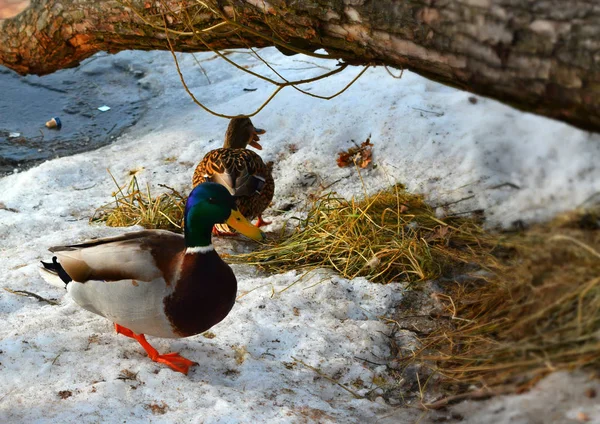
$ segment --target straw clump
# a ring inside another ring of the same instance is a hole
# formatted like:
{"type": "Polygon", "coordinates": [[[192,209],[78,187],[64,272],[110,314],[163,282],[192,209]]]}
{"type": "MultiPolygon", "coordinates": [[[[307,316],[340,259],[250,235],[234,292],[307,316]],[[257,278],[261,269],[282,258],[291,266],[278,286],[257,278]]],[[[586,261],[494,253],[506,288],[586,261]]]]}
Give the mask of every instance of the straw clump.
{"type": "Polygon", "coordinates": [[[486,387],[508,384],[520,389],[527,389],[544,376],[553,371],[594,366],[597,370],[600,365],[600,230],[600,212],[581,214],[571,214],[568,218],[562,217],[551,223],[534,227],[522,234],[505,237],[504,243],[514,249],[505,271],[483,284],[475,282],[452,285],[440,299],[445,308],[447,316],[452,317],[451,325],[441,325],[434,331],[421,338],[421,348],[401,358],[408,365],[416,363],[426,364],[457,392],[471,387],[486,387]],[[594,229],[585,226],[592,221],[596,222],[594,229]]]}
{"type": "Polygon", "coordinates": [[[164,229],[182,233],[182,224],[187,197],[170,187],[163,185],[159,185],[169,191],[153,197],[148,183],[142,190],[134,174],[129,183],[123,186],[119,185],[111,173],[112,178],[118,189],[112,193],[115,200],[98,208],[89,222],[104,222],[107,226],[120,227],[139,225],[149,229],[164,229]]]}
{"type": "Polygon", "coordinates": [[[491,265],[491,241],[474,220],[454,217],[438,220],[433,209],[423,201],[422,196],[409,193],[400,184],[360,200],[340,198],[336,193],[329,193],[315,200],[306,218],[299,220],[299,224],[291,235],[284,235],[266,244],[263,249],[243,255],[231,256],[231,260],[255,265],[270,272],[281,272],[294,269],[332,268],[346,278],[365,277],[376,283],[389,283],[393,281],[421,281],[438,277],[455,271],[457,267],[464,268],[476,262],[480,266],[491,265]]]}

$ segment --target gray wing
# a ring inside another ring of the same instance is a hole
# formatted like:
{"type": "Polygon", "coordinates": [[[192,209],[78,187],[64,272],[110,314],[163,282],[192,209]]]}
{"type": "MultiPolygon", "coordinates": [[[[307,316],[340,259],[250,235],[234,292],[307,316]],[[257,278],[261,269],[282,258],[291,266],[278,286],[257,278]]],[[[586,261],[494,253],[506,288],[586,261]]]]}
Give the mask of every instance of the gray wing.
{"type": "Polygon", "coordinates": [[[133,232],[118,236],[88,241],[74,245],[53,247],[49,250],[55,253],[60,263],[72,279],[78,282],[85,282],[90,280],[113,281],[128,279],[144,281],[151,281],[157,278],[163,278],[169,283],[172,279],[175,266],[185,251],[185,244],[183,236],[162,230],[146,230],[148,231],[133,232]]]}

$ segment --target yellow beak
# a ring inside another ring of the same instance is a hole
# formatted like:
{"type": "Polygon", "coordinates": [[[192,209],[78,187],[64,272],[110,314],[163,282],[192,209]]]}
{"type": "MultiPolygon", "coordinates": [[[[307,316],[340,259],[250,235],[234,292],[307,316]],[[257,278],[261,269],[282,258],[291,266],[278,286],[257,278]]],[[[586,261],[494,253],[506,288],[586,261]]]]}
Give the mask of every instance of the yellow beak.
{"type": "Polygon", "coordinates": [[[257,227],[253,225],[237,210],[232,210],[231,215],[225,223],[247,237],[257,241],[261,241],[265,239],[265,234],[257,227]]]}

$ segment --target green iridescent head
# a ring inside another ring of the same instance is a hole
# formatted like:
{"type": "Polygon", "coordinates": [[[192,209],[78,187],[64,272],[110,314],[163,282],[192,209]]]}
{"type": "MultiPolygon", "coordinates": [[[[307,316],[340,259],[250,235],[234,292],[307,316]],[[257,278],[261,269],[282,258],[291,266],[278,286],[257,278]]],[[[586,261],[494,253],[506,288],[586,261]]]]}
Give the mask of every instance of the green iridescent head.
{"type": "Polygon", "coordinates": [[[205,182],[195,187],[190,194],[186,203],[184,219],[184,229],[186,245],[190,247],[205,246],[210,245],[212,228],[216,224],[225,223],[232,227],[242,234],[252,239],[260,241],[264,239],[264,233],[240,214],[236,206],[235,199],[224,186],[211,182],[205,182]]]}

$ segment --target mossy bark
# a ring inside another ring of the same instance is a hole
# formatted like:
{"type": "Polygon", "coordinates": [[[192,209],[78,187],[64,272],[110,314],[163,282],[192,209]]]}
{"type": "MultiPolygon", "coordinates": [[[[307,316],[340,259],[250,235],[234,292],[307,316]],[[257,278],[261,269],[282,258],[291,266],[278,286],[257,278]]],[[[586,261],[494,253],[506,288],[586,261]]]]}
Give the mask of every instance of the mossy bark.
{"type": "MultiPolygon", "coordinates": [[[[206,43],[213,49],[274,45],[274,40],[283,41],[290,47],[311,51],[322,47],[330,56],[355,64],[379,64],[408,69],[434,80],[499,100],[525,110],[562,120],[587,130],[600,131],[600,4],[595,0],[552,1],[548,0],[212,0],[208,2],[226,16],[254,31],[242,30],[232,31],[232,25],[224,25],[200,36],[171,34],[176,51],[207,51],[206,43]]],[[[115,52],[127,49],[150,50],[168,48],[163,26],[163,11],[167,13],[168,28],[184,32],[189,31],[188,16],[197,29],[220,23],[221,19],[192,0],[131,0],[98,2],[93,0],[37,0],[20,15],[0,22],[0,63],[20,73],[46,74],[63,68],[75,66],[82,60],[100,50],[115,52]],[[188,14],[177,12],[184,6],[188,14]]],[[[279,47],[289,55],[293,50],[279,47]]]]}

